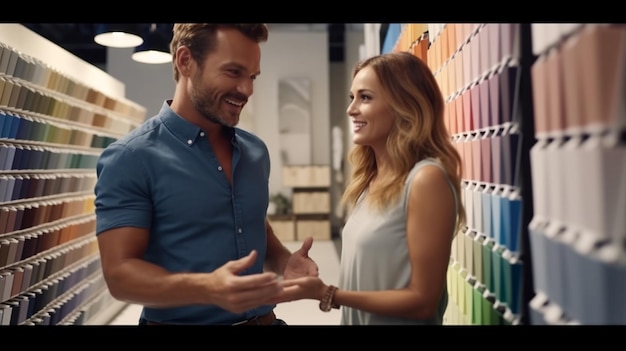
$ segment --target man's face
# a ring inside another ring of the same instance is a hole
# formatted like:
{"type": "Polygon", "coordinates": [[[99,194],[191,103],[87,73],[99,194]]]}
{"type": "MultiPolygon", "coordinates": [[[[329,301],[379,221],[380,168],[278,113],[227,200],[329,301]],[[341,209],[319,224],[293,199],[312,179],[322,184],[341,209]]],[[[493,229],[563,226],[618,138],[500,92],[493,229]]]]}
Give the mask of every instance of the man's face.
{"type": "Polygon", "coordinates": [[[260,73],[260,58],[261,54],[259,44],[245,36],[236,29],[219,29],[216,34],[217,44],[215,51],[209,54],[202,65],[198,64],[198,68],[192,76],[189,89],[191,100],[195,109],[211,122],[230,127],[238,125],[240,114],[248,99],[253,93],[253,82],[260,73]]]}

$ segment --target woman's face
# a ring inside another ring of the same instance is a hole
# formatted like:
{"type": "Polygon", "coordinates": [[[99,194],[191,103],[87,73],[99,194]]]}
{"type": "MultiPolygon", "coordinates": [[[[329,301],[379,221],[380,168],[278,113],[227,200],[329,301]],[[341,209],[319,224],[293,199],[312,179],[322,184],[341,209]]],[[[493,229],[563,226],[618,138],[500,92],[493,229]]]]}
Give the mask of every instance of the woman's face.
{"type": "Polygon", "coordinates": [[[353,125],[353,142],[358,145],[370,146],[375,149],[386,147],[386,141],[394,122],[390,109],[377,76],[373,69],[369,67],[365,67],[357,73],[353,79],[350,94],[351,102],[347,109],[347,114],[351,118],[353,125]]]}

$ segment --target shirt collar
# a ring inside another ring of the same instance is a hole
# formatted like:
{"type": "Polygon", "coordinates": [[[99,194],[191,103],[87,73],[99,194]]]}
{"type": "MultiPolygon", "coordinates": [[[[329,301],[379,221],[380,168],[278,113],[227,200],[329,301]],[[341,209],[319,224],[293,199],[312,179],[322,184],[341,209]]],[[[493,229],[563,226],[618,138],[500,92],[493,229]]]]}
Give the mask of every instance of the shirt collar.
{"type": "MultiPolygon", "coordinates": [[[[174,112],[170,106],[171,100],[165,100],[158,115],[163,124],[170,130],[175,137],[189,146],[193,145],[199,136],[204,136],[204,131],[199,127],[188,121],[174,112]]],[[[229,128],[231,133],[233,142],[236,143],[237,139],[236,128],[229,128]]]]}

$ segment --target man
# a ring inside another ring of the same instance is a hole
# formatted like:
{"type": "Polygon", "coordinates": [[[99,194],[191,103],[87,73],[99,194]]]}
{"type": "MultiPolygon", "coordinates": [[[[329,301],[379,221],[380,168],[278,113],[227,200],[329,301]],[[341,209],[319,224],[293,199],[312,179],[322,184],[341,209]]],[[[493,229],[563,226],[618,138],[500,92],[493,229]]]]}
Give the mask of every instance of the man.
{"type": "Polygon", "coordinates": [[[253,92],[253,84],[260,71],[260,44],[269,38],[265,24],[174,24],[171,46],[176,87],[173,99],[165,101],[159,113],[104,150],[97,165],[98,181],[95,188],[98,241],[104,277],[111,293],[116,299],[144,306],[139,324],[202,324],[254,324],[285,325],[284,321],[275,318],[272,301],[284,291],[278,277],[291,278],[318,274],[317,264],[307,256],[313,239],[305,240],[301,248],[292,254],[278,240],[266,218],[269,195],[268,183],[270,164],[267,147],[257,136],[236,127],[242,109],[253,92]]]}

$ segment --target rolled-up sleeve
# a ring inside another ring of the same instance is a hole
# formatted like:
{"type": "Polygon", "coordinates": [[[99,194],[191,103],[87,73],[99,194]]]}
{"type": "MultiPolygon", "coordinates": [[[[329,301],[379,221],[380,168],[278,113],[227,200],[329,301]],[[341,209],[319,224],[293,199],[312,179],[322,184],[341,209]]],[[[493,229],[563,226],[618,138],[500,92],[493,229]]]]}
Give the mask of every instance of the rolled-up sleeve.
{"type": "Polygon", "coordinates": [[[142,158],[126,145],[113,143],[105,149],[99,157],[96,168],[98,178],[95,188],[96,235],[108,230],[121,227],[134,227],[149,228],[151,221],[151,198],[149,190],[149,175],[144,166],[142,158]]]}

